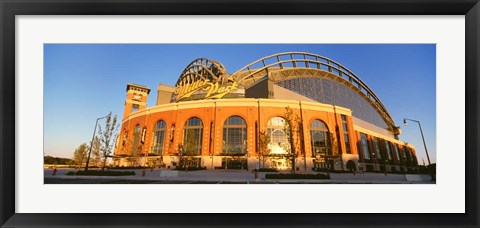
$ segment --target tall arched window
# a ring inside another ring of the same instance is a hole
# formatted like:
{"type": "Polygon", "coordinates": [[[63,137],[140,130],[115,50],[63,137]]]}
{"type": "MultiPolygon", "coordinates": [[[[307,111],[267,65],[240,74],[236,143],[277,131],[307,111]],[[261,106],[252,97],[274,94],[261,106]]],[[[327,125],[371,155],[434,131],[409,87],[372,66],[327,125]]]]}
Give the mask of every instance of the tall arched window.
{"type": "Polygon", "coordinates": [[[203,130],[203,125],[202,121],[198,118],[196,117],[192,117],[186,121],[184,128],[183,147],[183,155],[201,155],[202,146],[203,130]]]}
{"type": "Polygon", "coordinates": [[[409,166],[412,164],[412,159],[411,152],[407,146],[403,146],[404,151],[406,160],[406,165],[409,166]]]}
{"type": "Polygon", "coordinates": [[[396,160],[399,165],[401,160],[398,150],[398,146],[395,144],[393,144],[393,148],[395,159],[396,160]]]}
{"type": "Polygon", "coordinates": [[[329,145],[329,133],[328,128],[324,122],[320,120],[316,119],[317,120],[313,120],[310,126],[310,136],[311,140],[312,154],[313,156],[322,155],[330,155],[333,153],[332,152],[329,145]]]}
{"type": "Polygon", "coordinates": [[[290,144],[288,141],[288,135],[290,131],[290,129],[286,129],[287,123],[287,122],[284,118],[280,117],[275,117],[269,120],[267,127],[268,127],[268,133],[270,142],[268,146],[269,150],[271,154],[286,154],[290,152],[286,150],[290,148],[290,144]]]}
{"type": "Polygon", "coordinates": [[[236,116],[231,116],[224,122],[223,133],[223,143],[222,152],[226,154],[246,154],[247,150],[247,130],[246,121],[242,117],[236,116]]]}
{"type": "Polygon", "coordinates": [[[384,140],[385,144],[385,147],[388,158],[388,160],[392,161],[393,159],[392,153],[390,147],[390,142],[386,140],[384,140]]]}
{"type": "Polygon", "coordinates": [[[373,137],[374,149],[375,152],[372,154],[374,155],[374,159],[382,160],[382,154],[380,150],[379,141],[380,140],[376,137],[373,137]]]}
{"type": "Polygon", "coordinates": [[[370,152],[369,148],[367,135],[363,133],[360,133],[361,142],[360,140],[360,142],[364,158],[365,159],[369,160],[371,159],[370,152]]]}
{"type": "Polygon", "coordinates": [[[141,126],[138,124],[137,124],[134,130],[134,133],[140,133],[141,126]]]}
{"type": "Polygon", "coordinates": [[[159,154],[161,155],[163,152],[164,142],[166,129],[166,125],[165,121],[161,120],[157,122],[153,131],[153,140],[152,153],[159,154]]]}
{"type": "Polygon", "coordinates": [[[400,155],[400,161],[402,166],[406,165],[407,160],[405,151],[405,147],[403,146],[402,148],[399,144],[398,146],[398,148],[400,155]]]}

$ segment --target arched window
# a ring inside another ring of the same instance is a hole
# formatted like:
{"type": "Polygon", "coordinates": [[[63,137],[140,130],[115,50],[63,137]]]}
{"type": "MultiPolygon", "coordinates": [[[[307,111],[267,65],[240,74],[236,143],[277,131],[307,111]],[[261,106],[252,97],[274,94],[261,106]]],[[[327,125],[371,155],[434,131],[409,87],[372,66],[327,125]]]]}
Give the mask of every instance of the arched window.
{"type": "Polygon", "coordinates": [[[329,137],[330,137],[329,133],[328,128],[324,122],[320,120],[316,119],[317,120],[313,120],[310,126],[310,136],[311,140],[312,154],[313,156],[322,155],[331,155],[332,153],[331,149],[329,145],[329,137]]]}
{"type": "Polygon", "coordinates": [[[152,153],[159,154],[161,155],[163,151],[166,128],[166,124],[165,121],[161,120],[157,122],[153,131],[153,140],[152,153]]]}
{"type": "Polygon", "coordinates": [[[360,142],[363,153],[364,159],[370,160],[371,159],[370,152],[369,148],[367,135],[363,133],[360,133],[361,142],[360,140],[360,142]]]}
{"type": "Polygon", "coordinates": [[[373,152],[374,158],[375,159],[382,160],[382,154],[380,150],[379,141],[380,140],[376,137],[373,137],[374,149],[374,154],[373,152]]]}
{"type": "Polygon", "coordinates": [[[198,118],[196,117],[192,117],[186,121],[184,128],[183,147],[183,152],[182,150],[183,155],[201,155],[202,146],[203,130],[203,125],[202,121],[198,118]]]}
{"type": "Polygon", "coordinates": [[[398,148],[400,155],[400,161],[402,166],[406,165],[407,160],[405,151],[405,147],[403,145],[403,147],[399,145],[398,144],[398,148]]]}
{"type": "Polygon", "coordinates": [[[412,159],[411,152],[407,146],[403,146],[404,151],[406,160],[406,164],[407,166],[411,166],[412,162],[412,159]]]}
{"type": "Polygon", "coordinates": [[[290,133],[290,129],[286,129],[288,125],[287,126],[287,122],[284,118],[280,117],[275,117],[271,119],[270,120],[267,125],[268,129],[269,140],[270,142],[268,146],[268,148],[271,154],[288,154],[289,152],[290,144],[288,141],[288,134],[290,133]]]}
{"type": "Polygon", "coordinates": [[[393,148],[395,159],[396,160],[399,165],[401,160],[398,150],[398,146],[395,144],[393,144],[393,148]]]}
{"type": "Polygon", "coordinates": [[[231,116],[224,122],[223,133],[223,143],[222,152],[226,154],[246,154],[247,150],[247,130],[246,121],[242,117],[236,116],[231,116]]]}
{"type": "Polygon", "coordinates": [[[387,155],[388,156],[388,160],[392,161],[393,159],[392,152],[390,148],[390,142],[386,140],[383,142],[385,142],[385,146],[387,155]]]}

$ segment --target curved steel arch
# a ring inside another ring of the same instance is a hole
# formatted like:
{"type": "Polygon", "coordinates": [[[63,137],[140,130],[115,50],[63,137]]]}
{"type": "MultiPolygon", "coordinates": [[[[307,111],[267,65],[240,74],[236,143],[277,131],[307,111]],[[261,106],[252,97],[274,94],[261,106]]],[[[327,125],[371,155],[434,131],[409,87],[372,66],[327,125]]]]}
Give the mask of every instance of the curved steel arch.
{"type": "Polygon", "coordinates": [[[183,71],[179,77],[176,83],[177,86],[186,83],[192,82],[198,79],[208,79],[212,81],[217,82],[224,83],[228,81],[230,76],[227,72],[224,66],[220,62],[204,58],[198,58],[191,62],[183,71]]]}
{"type": "Polygon", "coordinates": [[[329,72],[323,71],[317,69],[307,68],[285,68],[283,69],[277,69],[269,73],[269,78],[276,82],[292,79],[299,78],[305,78],[306,75],[311,78],[321,78],[331,80],[343,85],[347,87],[351,90],[355,92],[362,97],[375,109],[382,119],[386,122],[388,126],[394,126],[394,122],[390,118],[387,112],[382,111],[384,110],[371,99],[364,94],[359,88],[355,86],[351,83],[343,78],[329,72]]]}
{"type": "Polygon", "coordinates": [[[376,108],[387,123],[394,127],[394,122],[390,114],[376,94],[355,74],[347,68],[335,61],[319,55],[305,52],[286,52],[275,54],[261,58],[245,66],[232,74],[228,74],[225,67],[220,62],[205,58],[199,58],[194,60],[184,69],[176,83],[176,87],[202,79],[207,79],[216,82],[224,83],[234,81],[243,86],[247,87],[256,81],[266,76],[271,76],[270,72],[278,72],[279,70],[294,69],[310,69],[319,72],[327,73],[329,78],[335,80],[340,78],[342,83],[347,85],[357,92],[364,96],[365,99],[376,108]]]}
{"type": "Polygon", "coordinates": [[[356,88],[367,98],[369,102],[374,104],[384,117],[387,123],[391,124],[394,128],[394,122],[390,114],[376,94],[356,75],[347,68],[337,62],[325,57],[315,54],[304,52],[283,52],[264,57],[253,62],[240,69],[231,75],[232,78],[240,84],[249,85],[273,71],[277,71],[279,69],[292,68],[315,69],[321,71],[327,72],[345,80],[352,86],[356,88]]]}

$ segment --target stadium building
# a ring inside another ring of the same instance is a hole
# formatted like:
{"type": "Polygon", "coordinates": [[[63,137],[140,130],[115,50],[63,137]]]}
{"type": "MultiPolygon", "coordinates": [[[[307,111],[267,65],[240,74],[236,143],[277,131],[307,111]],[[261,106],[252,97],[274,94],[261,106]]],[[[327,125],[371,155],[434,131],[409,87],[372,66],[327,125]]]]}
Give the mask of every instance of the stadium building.
{"type": "Polygon", "coordinates": [[[337,62],[315,54],[300,52],[289,52],[276,54],[259,59],[230,74],[220,62],[202,58],[194,60],[181,73],[175,86],[158,84],[156,106],[147,107],[147,99],[151,90],[143,85],[127,84],[124,114],[119,135],[117,139],[113,161],[115,166],[143,166],[171,168],[241,169],[268,168],[282,170],[293,169],[306,172],[331,170],[340,171],[398,172],[413,171],[419,169],[414,146],[398,140],[401,130],[395,124],[386,108],[372,90],[354,73],[337,62]]]}

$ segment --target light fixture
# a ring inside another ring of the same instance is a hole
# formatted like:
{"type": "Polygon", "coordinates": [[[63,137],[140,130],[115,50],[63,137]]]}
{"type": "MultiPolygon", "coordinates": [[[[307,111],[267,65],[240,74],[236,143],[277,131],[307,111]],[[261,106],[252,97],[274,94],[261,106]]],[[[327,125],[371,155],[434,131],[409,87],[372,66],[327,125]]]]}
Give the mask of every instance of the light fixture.
{"type": "Polygon", "coordinates": [[[405,127],[407,125],[406,122],[407,120],[410,121],[416,122],[418,124],[422,138],[425,150],[425,152],[427,156],[427,158],[429,165],[431,164],[427,148],[424,137],[420,122],[421,121],[410,119],[404,118],[404,123],[405,127]]]}

